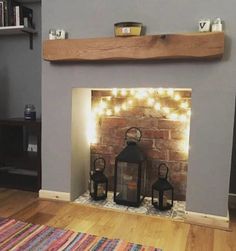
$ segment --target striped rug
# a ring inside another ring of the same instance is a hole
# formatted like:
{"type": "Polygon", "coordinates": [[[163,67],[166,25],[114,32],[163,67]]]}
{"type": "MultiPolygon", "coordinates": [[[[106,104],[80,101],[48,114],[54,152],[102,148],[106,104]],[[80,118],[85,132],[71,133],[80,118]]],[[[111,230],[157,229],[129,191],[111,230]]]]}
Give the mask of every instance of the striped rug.
{"type": "Polygon", "coordinates": [[[54,251],[59,251],[63,250],[68,251],[84,251],[88,250],[97,251],[110,251],[114,250],[119,251],[161,251],[161,249],[140,245],[117,239],[109,239],[104,237],[100,237],[84,233],[77,233],[70,230],[65,230],[47,226],[41,225],[37,225],[23,222],[12,219],[6,219],[0,218],[0,251],[7,251],[11,250],[18,251],[28,250],[33,251],[43,251],[47,250],[54,251]]]}

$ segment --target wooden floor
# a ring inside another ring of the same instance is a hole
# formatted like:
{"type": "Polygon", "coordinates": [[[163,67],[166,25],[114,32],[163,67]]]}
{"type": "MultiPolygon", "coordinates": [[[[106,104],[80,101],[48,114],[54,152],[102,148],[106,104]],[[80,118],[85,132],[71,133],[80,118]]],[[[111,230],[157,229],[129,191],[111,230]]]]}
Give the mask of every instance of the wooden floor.
{"type": "Polygon", "coordinates": [[[101,236],[112,238],[118,238],[137,243],[159,247],[166,251],[236,251],[236,211],[230,212],[232,232],[186,224],[170,220],[132,214],[116,212],[108,210],[88,207],[72,203],[44,200],[37,199],[37,194],[29,192],[19,191],[0,188],[0,216],[12,218],[28,222],[52,226],[69,229],[76,231],[85,232],[101,236]]]}

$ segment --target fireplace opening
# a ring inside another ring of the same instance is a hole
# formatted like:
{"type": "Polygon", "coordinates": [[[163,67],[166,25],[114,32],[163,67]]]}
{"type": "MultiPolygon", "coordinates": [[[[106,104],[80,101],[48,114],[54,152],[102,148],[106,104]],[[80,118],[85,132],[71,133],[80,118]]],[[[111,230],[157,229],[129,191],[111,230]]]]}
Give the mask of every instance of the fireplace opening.
{"type": "Polygon", "coordinates": [[[157,88],[147,88],[115,89],[107,89],[91,90],[91,110],[89,127],[88,129],[90,137],[90,152],[91,164],[97,158],[101,157],[105,159],[106,163],[106,168],[105,173],[108,178],[108,183],[109,191],[114,191],[115,163],[115,159],[125,147],[126,143],[124,139],[125,133],[130,127],[138,127],[142,133],[142,139],[139,144],[147,159],[146,167],[145,196],[150,197],[152,192],[152,185],[156,181],[158,174],[158,166],[162,163],[166,164],[169,169],[168,181],[173,185],[174,191],[174,200],[181,200],[185,201],[186,193],[188,162],[189,140],[191,109],[191,89],[157,88]]]}

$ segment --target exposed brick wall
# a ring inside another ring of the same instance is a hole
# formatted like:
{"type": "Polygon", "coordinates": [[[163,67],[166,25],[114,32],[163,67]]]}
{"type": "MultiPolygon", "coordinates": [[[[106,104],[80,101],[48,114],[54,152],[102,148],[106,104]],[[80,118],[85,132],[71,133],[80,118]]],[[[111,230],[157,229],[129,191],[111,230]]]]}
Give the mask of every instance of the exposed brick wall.
{"type": "MultiPolygon", "coordinates": [[[[151,186],[157,179],[157,168],[159,164],[163,162],[166,163],[169,168],[169,181],[174,187],[175,199],[185,200],[186,192],[187,172],[188,166],[186,153],[182,150],[181,143],[184,137],[185,122],[175,121],[167,119],[161,114],[155,110],[152,106],[148,106],[146,101],[142,101],[135,102],[129,110],[119,112],[119,114],[109,116],[103,115],[98,119],[97,128],[98,142],[91,145],[91,164],[95,158],[100,157],[105,158],[107,164],[105,173],[109,179],[109,190],[113,190],[114,168],[115,158],[125,146],[124,138],[126,130],[131,127],[138,127],[142,132],[142,138],[139,145],[148,158],[147,174],[147,195],[150,196],[151,192],[151,186]]],[[[101,97],[106,97],[110,95],[110,92],[106,91],[92,91],[92,104],[94,105],[100,101],[101,97]]],[[[191,91],[183,91],[178,93],[180,93],[182,98],[190,103],[191,99],[191,91]]],[[[176,104],[172,100],[167,97],[162,100],[166,106],[172,107],[176,104]]],[[[112,105],[119,104],[125,101],[125,97],[118,97],[112,100],[112,105]]]]}

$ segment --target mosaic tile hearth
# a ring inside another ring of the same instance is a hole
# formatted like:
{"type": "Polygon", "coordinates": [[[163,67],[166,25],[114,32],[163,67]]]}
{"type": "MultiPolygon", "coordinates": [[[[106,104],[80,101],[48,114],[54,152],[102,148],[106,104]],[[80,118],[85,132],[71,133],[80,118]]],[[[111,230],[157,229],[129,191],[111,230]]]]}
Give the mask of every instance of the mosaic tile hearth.
{"type": "Polygon", "coordinates": [[[184,220],[185,216],[185,202],[183,201],[174,201],[174,205],[172,209],[170,210],[164,211],[160,211],[153,207],[151,203],[151,197],[145,197],[140,207],[136,208],[134,207],[130,207],[116,204],[113,200],[113,193],[108,191],[108,195],[106,200],[99,201],[95,201],[90,197],[89,192],[85,193],[75,200],[75,203],[86,205],[92,205],[90,206],[100,207],[117,210],[118,211],[128,212],[147,215],[156,216],[174,219],[177,220],[184,220]]]}

